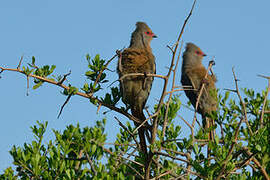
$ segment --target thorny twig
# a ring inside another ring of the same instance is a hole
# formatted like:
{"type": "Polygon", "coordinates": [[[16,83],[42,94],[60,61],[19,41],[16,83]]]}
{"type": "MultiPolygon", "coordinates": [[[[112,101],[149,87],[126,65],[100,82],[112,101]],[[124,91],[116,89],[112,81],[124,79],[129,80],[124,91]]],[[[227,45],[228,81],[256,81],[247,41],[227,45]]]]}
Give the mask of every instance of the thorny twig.
{"type": "MultiPolygon", "coordinates": [[[[141,121],[137,118],[133,116],[125,111],[112,105],[108,104],[105,103],[96,97],[92,94],[89,94],[77,91],[74,95],[77,95],[85,98],[90,99],[97,102],[98,105],[101,105],[110,109],[121,114],[122,114],[131,120],[138,123],[141,123],[141,121]]],[[[45,77],[39,76],[32,74],[27,74],[23,71],[21,69],[13,68],[5,68],[0,66],[0,72],[9,71],[11,71],[21,73],[27,76],[28,77],[30,77],[38,79],[44,82],[58,86],[69,91],[70,87],[67,86],[63,84],[59,84],[59,83],[55,81],[45,77]]],[[[146,125],[147,127],[147,124],[146,125]]]]}
{"type": "Polygon", "coordinates": [[[71,70],[70,69],[69,73],[65,74],[64,75],[62,79],[58,82],[58,84],[62,84],[66,79],[68,75],[69,76],[71,74],[71,70]]]}
{"type": "Polygon", "coordinates": [[[249,126],[249,124],[247,122],[247,118],[245,106],[244,101],[243,103],[242,98],[239,91],[238,85],[238,81],[235,74],[234,69],[232,69],[235,82],[235,85],[236,91],[242,105],[242,111],[244,111],[244,117],[241,118],[240,122],[239,122],[234,135],[235,136],[228,153],[226,158],[224,162],[223,163],[222,169],[221,170],[218,176],[217,175],[217,180],[219,180],[222,176],[226,168],[227,164],[230,159],[230,157],[236,144],[237,144],[237,140],[240,128],[241,125],[243,121],[246,121],[247,126],[249,126]]]}
{"type": "MultiPolygon", "coordinates": [[[[179,44],[181,38],[184,31],[186,25],[193,12],[196,2],[196,0],[194,0],[192,7],[189,13],[189,14],[185,20],[183,25],[182,26],[180,33],[176,42],[176,44],[173,50],[172,58],[170,67],[168,72],[166,76],[168,78],[164,79],[164,83],[162,92],[158,105],[156,109],[156,113],[159,114],[161,108],[166,94],[167,84],[168,86],[168,80],[170,76],[174,66],[175,60],[175,58],[179,44]]],[[[157,132],[158,122],[159,120],[157,115],[154,119],[153,123],[151,144],[153,144],[155,141],[157,132]]],[[[149,179],[150,173],[150,169],[152,161],[153,155],[153,154],[150,150],[149,155],[148,162],[146,166],[146,174],[145,179],[149,179]]]]}
{"type": "MultiPolygon", "coordinates": [[[[266,180],[270,180],[270,178],[265,169],[255,157],[252,157],[252,161],[255,163],[258,168],[262,173],[266,180]]],[[[251,156],[252,154],[248,149],[247,147],[243,147],[244,151],[248,154],[247,155],[251,156]]]]}
{"type": "Polygon", "coordinates": [[[233,75],[234,77],[235,85],[236,89],[235,89],[237,94],[240,101],[240,103],[242,107],[242,115],[244,116],[244,120],[246,124],[251,135],[252,136],[253,136],[253,132],[249,124],[247,117],[247,113],[245,103],[242,98],[240,94],[240,92],[238,86],[238,81],[239,81],[236,77],[234,70],[234,68],[232,68],[233,75]]]}
{"type": "MultiPolygon", "coordinates": [[[[172,98],[172,92],[171,94],[170,92],[169,97],[167,101],[166,106],[165,110],[166,108],[164,119],[162,130],[162,137],[161,141],[165,140],[164,139],[165,133],[167,127],[168,121],[168,115],[170,102],[172,98]]],[[[176,63],[173,70],[172,69],[173,75],[173,77],[171,90],[173,93],[175,86],[175,82],[176,72],[180,58],[181,51],[183,46],[183,42],[182,41],[180,48],[176,63]]],[[[161,152],[162,148],[161,146],[158,151],[159,152],[161,152]]],[[[157,161],[159,161],[159,156],[158,154],[157,161]]],[[[158,174],[159,172],[159,166],[158,168],[158,174]]]]}
{"type": "Polygon", "coordinates": [[[114,117],[118,122],[121,127],[130,134],[133,139],[135,142],[138,148],[139,146],[140,148],[139,144],[134,136],[134,134],[130,132],[126,126],[122,124],[122,122],[116,117],[114,117]]]}
{"type": "Polygon", "coordinates": [[[66,100],[63,105],[62,105],[59,113],[57,117],[58,118],[59,118],[65,105],[67,104],[73,94],[72,92],[71,94],[69,94],[66,100]]]}
{"type": "Polygon", "coordinates": [[[270,77],[259,75],[258,76],[268,79],[268,86],[267,91],[265,95],[265,97],[263,103],[262,109],[260,115],[261,113],[260,122],[260,128],[263,128],[264,124],[263,122],[265,110],[266,103],[268,98],[268,95],[270,91],[270,77]]]}

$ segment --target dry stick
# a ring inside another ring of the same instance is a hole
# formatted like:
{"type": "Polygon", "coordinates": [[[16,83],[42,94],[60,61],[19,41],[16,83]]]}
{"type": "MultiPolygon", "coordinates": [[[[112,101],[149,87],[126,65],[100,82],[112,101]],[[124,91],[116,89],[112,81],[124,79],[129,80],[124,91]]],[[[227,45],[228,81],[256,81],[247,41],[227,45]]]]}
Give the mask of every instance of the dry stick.
{"type": "Polygon", "coordinates": [[[154,151],[154,154],[159,155],[165,156],[170,158],[174,160],[178,160],[186,163],[188,163],[190,162],[186,160],[181,158],[175,157],[173,156],[162,152],[154,151]]]}
{"type": "MultiPolygon", "coordinates": [[[[190,129],[192,134],[194,133],[194,127],[187,122],[184,118],[179,115],[178,116],[186,123],[187,127],[188,125],[190,129]]],[[[187,160],[190,162],[191,160],[191,154],[190,156],[191,152],[189,150],[188,153],[184,153],[184,155],[185,155],[187,160]]],[[[191,164],[189,163],[187,163],[187,169],[190,170],[191,168],[191,164]]],[[[189,172],[187,172],[187,176],[189,176],[189,172]]],[[[174,153],[176,153],[175,151],[174,153]]],[[[194,139],[193,140],[194,142],[194,139]]]]}
{"type": "Polygon", "coordinates": [[[167,175],[171,173],[173,170],[168,170],[170,171],[167,171],[151,179],[151,180],[155,180],[167,175]]]}
{"type": "Polygon", "coordinates": [[[243,101],[239,91],[238,84],[237,82],[239,81],[236,77],[234,70],[234,68],[232,68],[232,70],[234,78],[236,88],[236,92],[240,101],[240,105],[241,104],[243,108],[242,108],[244,112],[241,113],[244,115],[244,119],[247,126],[250,134],[253,136],[253,132],[250,126],[247,118],[247,114],[246,107],[244,101],[243,101]]]}
{"type": "Polygon", "coordinates": [[[180,116],[180,120],[181,118],[190,129],[192,133],[194,131],[192,125],[189,124],[182,116],[178,115],[179,118],[180,116]]]}
{"type": "Polygon", "coordinates": [[[89,156],[87,152],[86,154],[85,154],[88,162],[92,171],[93,171],[95,176],[97,176],[97,172],[92,161],[89,156]]]}
{"type": "Polygon", "coordinates": [[[259,75],[258,76],[268,79],[268,87],[265,97],[262,108],[260,115],[261,113],[260,122],[260,128],[263,128],[264,124],[263,126],[263,120],[265,111],[265,107],[267,100],[270,89],[270,77],[259,75]]]}
{"type": "MultiPolygon", "coordinates": [[[[176,51],[177,51],[180,40],[184,31],[184,29],[188,21],[191,16],[196,3],[196,0],[194,0],[192,7],[189,13],[189,14],[185,20],[180,33],[177,40],[173,53],[170,67],[166,77],[168,78],[164,79],[165,82],[164,83],[162,94],[158,104],[156,112],[158,114],[161,108],[161,106],[163,103],[164,98],[166,94],[166,91],[168,83],[168,79],[173,69],[175,59],[176,51]]],[[[158,116],[156,116],[153,123],[152,133],[152,137],[151,144],[154,144],[156,137],[158,122],[158,116]]],[[[149,157],[148,162],[146,166],[146,170],[145,179],[149,179],[150,173],[150,169],[152,161],[153,155],[153,154],[150,150],[149,155],[149,157]]]]}
{"type": "Polygon", "coordinates": [[[166,148],[163,147],[163,148],[165,151],[169,151],[178,155],[184,156],[189,160],[191,160],[190,155],[189,153],[185,153],[173,150],[166,148]]]}
{"type": "Polygon", "coordinates": [[[182,89],[176,89],[171,91],[167,91],[166,94],[167,95],[168,94],[172,94],[176,92],[188,90],[192,91],[196,90],[192,88],[193,89],[188,89],[184,88],[182,89]]]}
{"type": "MultiPolygon", "coordinates": [[[[167,126],[167,120],[169,107],[170,101],[172,97],[172,93],[171,92],[168,99],[168,103],[166,105],[166,110],[164,119],[164,123],[162,129],[162,138],[164,137],[166,128],[167,126]]],[[[179,61],[182,48],[183,44],[183,43],[182,41],[180,48],[177,60],[173,70],[172,69],[173,73],[173,79],[172,84],[171,91],[174,91],[175,84],[175,80],[176,72],[178,65],[179,61]]],[[[163,142],[163,139],[162,140],[163,142]]]]}
{"type": "Polygon", "coordinates": [[[231,174],[237,170],[249,164],[252,159],[252,158],[254,154],[250,155],[247,159],[242,161],[241,163],[237,164],[235,168],[232,170],[230,171],[232,172],[228,172],[226,176],[226,177],[230,174],[231,174]]]}
{"type": "Polygon", "coordinates": [[[142,175],[134,168],[130,165],[128,164],[126,164],[129,168],[133,170],[140,178],[141,179],[145,178],[142,176],[144,175],[142,175]]]}
{"type": "MultiPolygon", "coordinates": [[[[256,164],[262,173],[266,180],[270,180],[270,178],[265,169],[255,157],[252,157],[252,161],[256,164]]],[[[247,155],[251,156],[253,154],[247,149],[249,148],[244,147],[243,148],[247,154],[247,155]]]]}
{"type": "Polygon", "coordinates": [[[226,168],[228,162],[235,146],[237,143],[238,134],[240,129],[240,127],[243,121],[245,120],[247,121],[246,111],[244,103],[243,104],[242,98],[239,91],[238,84],[238,79],[237,79],[233,68],[232,68],[235,84],[237,94],[239,98],[242,105],[242,111],[244,111],[244,113],[241,113],[245,116],[243,117],[242,117],[238,125],[235,133],[235,137],[231,146],[228,154],[227,157],[223,163],[222,169],[221,170],[217,178],[217,180],[219,180],[223,174],[226,168]]]}
{"type": "MultiPolygon", "coordinates": [[[[178,48],[179,43],[180,39],[181,38],[184,31],[185,26],[189,19],[192,14],[194,8],[196,3],[196,0],[194,0],[192,7],[189,14],[185,20],[180,33],[178,37],[176,45],[174,49],[171,64],[169,70],[166,76],[165,82],[163,88],[162,94],[157,108],[157,112],[159,112],[162,104],[163,104],[163,100],[165,96],[166,92],[166,90],[168,82],[168,78],[170,75],[173,69],[174,63],[176,52],[176,51],[178,48]]],[[[154,121],[153,127],[153,131],[152,142],[152,144],[155,140],[157,128],[156,129],[157,125],[158,117],[156,117],[154,121]]]]}
{"type": "Polygon", "coordinates": [[[227,164],[230,159],[230,155],[232,154],[234,148],[237,143],[237,138],[239,133],[240,127],[244,119],[245,118],[242,118],[239,123],[235,133],[235,137],[230,148],[229,153],[228,153],[226,158],[224,162],[223,163],[222,168],[217,178],[217,180],[219,180],[223,174],[226,168],[227,164]]]}
{"type": "Polygon", "coordinates": [[[200,174],[190,170],[191,169],[189,169],[182,167],[184,171],[188,172],[187,173],[187,176],[189,176],[189,174],[192,174],[202,179],[206,179],[206,177],[205,177],[200,174]]]}
{"type": "MultiPolygon", "coordinates": [[[[168,100],[166,104],[166,110],[165,112],[164,121],[162,129],[162,137],[161,141],[165,140],[164,139],[165,133],[167,127],[168,119],[167,120],[168,116],[169,106],[172,96],[172,93],[170,93],[168,100]]],[[[172,83],[171,92],[173,92],[175,87],[175,82],[176,72],[178,65],[180,57],[181,51],[183,46],[183,42],[182,41],[180,48],[176,63],[173,70],[172,69],[173,75],[173,79],[172,83]]],[[[160,147],[158,151],[160,152],[162,149],[162,147],[160,147]]],[[[159,161],[159,156],[158,154],[157,161],[159,161]]],[[[159,166],[157,172],[159,173],[159,166]]],[[[166,94],[168,94],[167,92],[166,94]]]]}
{"type": "MultiPolygon", "coordinates": [[[[118,158],[121,158],[129,161],[140,166],[140,167],[144,167],[144,165],[136,161],[126,158],[121,155],[118,154],[118,158]]],[[[105,151],[111,155],[114,156],[116,155],[108,149],[103,146],[104,145],[96,144],[99,146],[105,151]]]]}
{"type": "Polygon", "coordinates": [[[121,127],[131,135],[133,139],[137,146],[138,147],[140,147],[139,144],[134,136],[134,134],[130,132],[126,126],[122,124],[122,122],[116,117],[114,117],[118,122],[121,127]]]}

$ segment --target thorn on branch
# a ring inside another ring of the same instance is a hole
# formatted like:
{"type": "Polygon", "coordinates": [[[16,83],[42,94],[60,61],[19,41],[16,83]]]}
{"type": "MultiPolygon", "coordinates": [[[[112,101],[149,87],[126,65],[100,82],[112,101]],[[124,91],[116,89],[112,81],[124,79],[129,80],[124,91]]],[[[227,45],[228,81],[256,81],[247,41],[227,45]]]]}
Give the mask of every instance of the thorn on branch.
{"type": "Polygon", "coordinates": [[[99,103],[97,110],[97,115],[102,105],[99,103]]]}
{"type": "Polygon", "coordinates": [[[71,74],[71,70],[68,72],[70,73],[64,74],[64,78],[63,76],[62,80],[57,83],[59,85],[64,84],[62,83],[66,80],[67,76],[69,76],[71,74]]]}
{"type": "Polygon", "coordinates": [[[73,94],[72,92],[71,94],[69,94],[66,100],[63,105],[62,105],[59,113],[57,117],[59,119],[60,116],[62,112],[64,107],[68,102],[73,94]]]}
{"type": "Polygon", "coordinates": [[[257,76],[270,80],[270,76],[258,75],[257,76]]]}
{"type": "Polygon", "coordinates": [[[170,49],[172,53],[174,52],[173,48],[168,45],[166,47],[170,49]]]}
{"type": "Polygon", "coordinates": [[[229,89],[225,88],[222,90],[226,90],[232,92],[237,93],[237,90],[229,89]]]}
{"type": "Polygon", "coordinates": [[[26,95],[29,96],[29,76],[27,76],[27,90],[26,95]]]}
{"type": "Polygon", "coordinates": [[[21,56],[21,58],[17,67],[18,71],[19,70],[23,59],[23,56],[21,56]]]}

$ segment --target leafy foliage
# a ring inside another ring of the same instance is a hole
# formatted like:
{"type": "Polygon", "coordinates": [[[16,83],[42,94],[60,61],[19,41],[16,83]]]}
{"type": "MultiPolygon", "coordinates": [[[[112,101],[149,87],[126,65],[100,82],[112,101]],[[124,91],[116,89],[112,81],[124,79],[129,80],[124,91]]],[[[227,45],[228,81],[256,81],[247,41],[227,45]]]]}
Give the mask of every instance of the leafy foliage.
{"type": "MultiPolygon", "coordinates": [[[[236,98],[227,92],[219,96],[219,111],[209,114],[210,118],[215,119],[216,126],[204,130],[198,125],[186,124],[193,121],[193,117],[184,121],[178,117],[179,109],[183,108],[180,96],[174,95],[163,104],[157,116],[158,122],[157,137],[153,143],[149,134],[153,130],[145,128],[148,138],[149,154],[144,154],[139,150],[137,130],[128,120],[124,126],[120,121],[121,128],[113,143],[107,143],[106,120],[96,121],[96,125],[92,127],[83,127],[70,125],[65,128],[63,132],[53,130],[55,139],[45,142],[43,138],[47,128],[48,122],[43,123],[39,122],[31,127],[35,140],[20,147],[13,146],[10,151],[15,169],[9,167],[0,175],[0,179],[130,179],[143,179],[146,172],[145,166],[151,156],[153,162],[150,167],[150,176],[162,179],[184,178],[189,179],[211,179],[222,178],[239,180],[244,179],[264,179],[266,174],[270,175],[270,136],[269,132],[270,126],[270,102],[265,91],[256,94],[253,89],[243,89],[243,99],[236,98]],[[216,135],[214,141],[209,141],[208,136],[210,130],[216,130],[216,135]]],[[[77,94],[82,90],[89,98],[90,102],[96,105],[103,104],[112,106],[121,110],[126,108],[117,105],[122,95],[117,87],[110,88],[110,93],[106,92],[104,97],[98,97],[96,93],[102,91],[104,84],[108,82],[106,73],[107,63],[97,55],[92,59],[87,54],[88,69],[85,75],[90,82],[84,84],[82,88],[78,88],[70,84],[66,85],[62,94],[69,97],[77,94]]],[[[34,56],[31,63],[21,71],[28,76],[33,75],[35,84],[33,88],[37,90],[45,81],[61,86],[64,82],[68,75],[56,77],[53,73],[56,67],[46,65],[42,67],[36,66],[34,56]]],[[[154,108],[156,112],[158,106],[154,108]]]]}

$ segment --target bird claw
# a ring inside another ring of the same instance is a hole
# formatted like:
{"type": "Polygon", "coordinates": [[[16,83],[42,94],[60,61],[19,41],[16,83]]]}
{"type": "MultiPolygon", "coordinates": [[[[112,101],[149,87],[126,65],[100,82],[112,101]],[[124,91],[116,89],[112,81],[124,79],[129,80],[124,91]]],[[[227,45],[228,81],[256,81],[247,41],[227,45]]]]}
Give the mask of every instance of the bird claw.
{"type": "Polygon", "coordinates": [[[207,84],[208,86],[209,82],[205,77],[204,79],[202,79],[201,83],[203,84],[207,84]]]}
{"type": "Polygon", "coordinates": [[[145,71],[144,73],[144,77],[146,78],[147,77],[147,73],[145,71]]]}
{"type": "Polygon", "coordinates": [[[116,50],[116,53],[118,57],[121,57],[122,53],[120,50],[116,50]]]}
{"type": "Polygon", "coordinates": [[[210,65],[215,65],[215,61],[214,60],[210,60],[212,61],[209,61],[209,65],[212,64],[210,65]]]}

